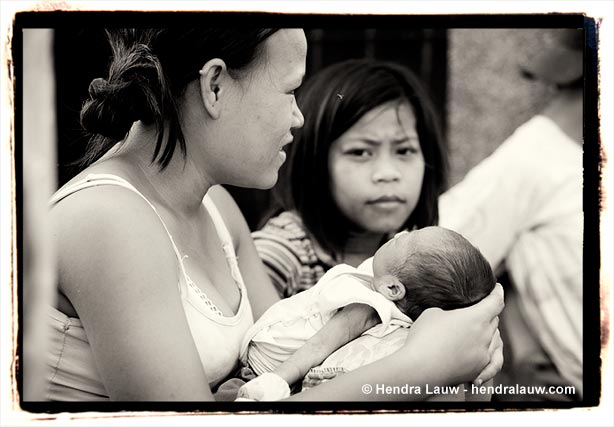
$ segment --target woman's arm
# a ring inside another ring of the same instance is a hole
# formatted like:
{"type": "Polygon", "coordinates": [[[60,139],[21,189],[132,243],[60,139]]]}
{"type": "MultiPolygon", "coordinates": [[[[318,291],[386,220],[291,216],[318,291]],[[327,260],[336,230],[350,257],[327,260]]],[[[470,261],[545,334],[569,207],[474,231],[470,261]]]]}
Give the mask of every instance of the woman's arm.
{"type": "Polygon", "coordinates": [[[290,397],[291,400],[333,401],[346,400],[358,401],[391,400],[423,400],[429,396],[426,392],[426,386],[432,389],[436,386],[454,385],[473,380],[477,377],[484,381],[489,379],[500,370],[503,362],[500,340],[498,333],[498,315],[503,308],[503,290],[498,284],[491,294],[483,300],[471,307],[449,311],[433,308],[425,310],[412,326],[405,344],[400,350],[382,359],[353,371],[340,375],[329,381],[290,397]],[[403,392],[403,385],[406,391],[412,389],[414,393],[403,392]],[[412,387],[418,387],[418,392],[412,387]]]}
{"type": "Polygon", "coordinates": [[[84,327],[100,377],[111,399],[118,400],[168,401],[175,400],[214,400],[186,319],[178,289],[179,271],[177,258],[162,224],[149,205],[137,195],[121,188],[109,186],[83,190],[65,199],[52,210],[55,243],[59,253],[59,269],[60,289],[72,303],[84,327]]]}
{"type": "Polygon", "coordinates": [[[264,269],[263,264],[256,250],[247,224],[237,204],[227,191],[222,186],[218,185],[210,188],[209,193],[221,215],[232,237],[241,273],[244,279],[253,313],[254,319],[258,319],[268,308],[280,299],[264,269]]]}

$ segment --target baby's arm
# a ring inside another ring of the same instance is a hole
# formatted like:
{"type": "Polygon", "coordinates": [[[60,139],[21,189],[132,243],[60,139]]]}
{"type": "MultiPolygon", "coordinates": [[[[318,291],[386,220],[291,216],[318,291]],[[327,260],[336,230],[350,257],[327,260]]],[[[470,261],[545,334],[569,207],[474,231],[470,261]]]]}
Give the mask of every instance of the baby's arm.
{"type": "Polygon", "coordinates": [[[320,330],[282,364],[273,371],[290,385],[304,377],[311,368],[318,365],[337,349],[356,338],[381,321],[377,313],[372,307],[365,304],[354,303],[347,306],[338,311],[320,330]]]}

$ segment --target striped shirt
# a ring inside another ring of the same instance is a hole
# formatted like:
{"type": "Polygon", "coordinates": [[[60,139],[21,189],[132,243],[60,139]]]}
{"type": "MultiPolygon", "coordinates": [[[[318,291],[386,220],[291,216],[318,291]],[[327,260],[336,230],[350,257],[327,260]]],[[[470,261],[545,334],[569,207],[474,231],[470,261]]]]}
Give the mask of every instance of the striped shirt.
{"type": "Polygon", "coordinates": [[[287,298],[311,287],[335,264],[331,257],[322,250],[307,233],[298,215],[293,212],[285,211],[269,220],[262,228],[252,234],[256,248],[274,285],[282,298],[287,298]]]}

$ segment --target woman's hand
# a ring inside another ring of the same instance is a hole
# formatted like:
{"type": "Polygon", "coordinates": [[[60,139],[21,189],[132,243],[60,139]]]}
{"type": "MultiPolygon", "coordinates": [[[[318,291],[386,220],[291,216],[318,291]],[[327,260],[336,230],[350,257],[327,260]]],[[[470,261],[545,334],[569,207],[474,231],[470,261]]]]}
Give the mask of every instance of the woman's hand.
{"type": "Polygon", "coordinates": [[[473,382],[475,385],[479,386],[491,380],[495,375],[501,371],[504,362],[503,351],[503,343],[498,329],[497,328],[492,338],[489,348],[489,355],[490,357],[489,362],[479,375],[473,382]]]}
{"type": "Polygon", "coordinates": [[[421,357],[426,358],[441,369],[441,381],[447,384],[458,384],[470,381],[480,384],[488,380],[500,371],[503,363],[502,344],[498,329],[498,316],[504,307],[503,296],[503,288],[498,283],[492,293],[480,302],[471,307],[449,311],[433,308],[425,310],[411,327],[403,352],[420,350],[421,357]]]}

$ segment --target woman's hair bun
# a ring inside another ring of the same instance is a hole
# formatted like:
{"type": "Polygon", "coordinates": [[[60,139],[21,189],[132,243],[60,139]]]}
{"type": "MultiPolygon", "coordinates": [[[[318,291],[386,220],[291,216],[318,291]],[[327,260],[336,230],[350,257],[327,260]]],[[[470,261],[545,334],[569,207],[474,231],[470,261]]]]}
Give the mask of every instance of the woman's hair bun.
{"type": "Polygon", "coordinates": [[[85,130],[90,133],[97,134],[116,140],[120,140],[124,138],[132,125],[138,118],[134,116],[134,100],[130,98],[127,90],[128,84],[124,82],[118,83],[110,83],[106,80],[102,78],[96,78],[90,83],[89,90],[90,99],[86,101],[81,111],[81,123],[85,130]]]}
{"type": "Polygon", "coordinates": [[[157,58],[150,52],[148,47],[143,45],[136,45],[128,52],[122,52],[123,55],[115,57],[110,69],[110,76],[108,80],[103,78],[96,78],[89,84],[89,98],[84,104],[81,111],[81,123],[84,129],[90,133],[104,136],[117,141],[124,139],[134,122],[140,120],[150,122],[154,114],[159,107],[160,69],[157,58]]]}
{"type": "Polygon", "coordinates": [[[92,99],[98,99],[105,94],[108,89],[108,83],[106,79],[100,78],[96,78],[90,83],[88,93],[92,99]]]}

